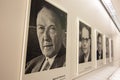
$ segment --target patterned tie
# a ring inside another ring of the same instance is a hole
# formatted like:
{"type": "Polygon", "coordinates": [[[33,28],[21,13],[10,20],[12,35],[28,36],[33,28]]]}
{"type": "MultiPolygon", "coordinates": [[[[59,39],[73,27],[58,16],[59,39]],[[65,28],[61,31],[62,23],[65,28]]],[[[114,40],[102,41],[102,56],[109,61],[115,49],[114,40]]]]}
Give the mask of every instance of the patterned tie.
{"type": "Polygon", "coordinates": [[[43,71],[46,70],[48,70],[49,66],[50,68],[50,64],[47,58],[45,65],[43,69],[43,71]]]}

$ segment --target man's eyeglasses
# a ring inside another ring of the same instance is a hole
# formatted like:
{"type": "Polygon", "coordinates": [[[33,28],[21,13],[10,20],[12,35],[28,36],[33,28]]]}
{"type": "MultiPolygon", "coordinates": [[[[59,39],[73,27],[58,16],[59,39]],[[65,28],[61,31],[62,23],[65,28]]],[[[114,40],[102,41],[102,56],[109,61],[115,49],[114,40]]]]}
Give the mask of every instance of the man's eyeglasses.
{"type": "Polygon", "coordinates": [[[89,38],[83,38],[81,39],[82,43],[83,41],[87,42],[91,39],[89,38]]]}

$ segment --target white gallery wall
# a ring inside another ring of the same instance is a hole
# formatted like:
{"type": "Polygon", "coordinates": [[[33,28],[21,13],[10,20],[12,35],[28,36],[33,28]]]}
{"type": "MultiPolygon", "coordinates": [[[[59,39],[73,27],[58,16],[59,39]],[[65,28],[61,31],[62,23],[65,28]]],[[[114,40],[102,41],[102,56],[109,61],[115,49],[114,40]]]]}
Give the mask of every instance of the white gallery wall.
{"type": "Polygon", "coordinates": [[[111,0],[113,4],[114,9],[115,8],[117,16],[118,16],[118,20],[120,21],[120,8],[119,10],[120,4],[119,6],[120,2],[119,0],[111,0]]]}
{"type": "Polygon", "coordinates": [[[0,40],[0,73],[1,71],[0,76],[0,80],[19,80],[20,71],[21,53],[22,53],[23,37],[24,28],[26,12],[26,2],[28,1],[24,0],[10,0],[12,1],[6,0],[0,0],[0,37],[1,35],[0,40]]]}
{"type": "MultiPolygon", "coordinates": [[[[91,26],[94,30],[96,29],[100,31],[105,35],[106,35],[110,38],[113,39],[114,47],[114,59],[115,61],[119,61],[120,59],[120,37],[119,33],[116,28],[112,22],[110,18],[101,4],[99,0],[56,0],[48,0],[56,4],[62,8],[67,11],[68,16],[67,33],[67,58],[66,71],[65,73],[67,74],[66,77],[67,80],[70,80],[75,77],[79,76],[79,74],[77,72],[77,62],[76,62],[78,58],[77,57],[77,28],[77,18],[84,21],[91,26]]],[[[0,0],[0,73],[0,80],[19,80],[20,78],[20,72],[22,57],[23,43],[25,24],[26,12],[27,6],[27,2],[30,0],[0,0]]]]}

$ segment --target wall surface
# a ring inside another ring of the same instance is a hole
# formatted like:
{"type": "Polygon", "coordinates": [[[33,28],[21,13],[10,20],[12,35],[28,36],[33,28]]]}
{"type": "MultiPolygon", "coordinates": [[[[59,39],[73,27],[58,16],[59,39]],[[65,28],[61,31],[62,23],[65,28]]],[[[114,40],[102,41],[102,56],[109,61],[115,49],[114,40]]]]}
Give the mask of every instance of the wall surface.
{"type": "MultiPolygon", "coordinates": [[[[115,11],[118,18],[119,23],[120,21],[120,8],[118,7],[120,7],[119,3],[120,5],[120,0],[111,0],[112,3],[114,8],[116,11],[115,11]]],[[[119,28],[120,28],[120,27],[119,26],[119,28]]]]}
{"type": "MultiPolygon", "coordinates": [[[[0,76],[0,80],[19,80],[20,74],[20,68],[23,46],[23,41],[25,24],[26,10],[27,4],[27,0],[0,0],[0,72],[1,70],[0,76]]],[[[90,0],[51,0],[54,2],[58,5],[66,10],[68,14],[68,21],[67,40],[68,38],[67,45],[67,69],[67,76],[68,80],[69,80],[76,76],[80,76],[76,73],[77,61],[76,63],[77,57],[77,53],[76,49],[77,41],[76,42],[77,34],[76,36],[77,32],[76,33],[77,28],[76,19],[77,17],[82,20],[86,22],[87,24],[91,25],[92,28],[100,30],[102,33],[108,36],[113,39],[114,39],[114,55],[117,60],[120,59],[120,54],[119,56],[120,48],[120,36],[117,34],[119,34],[114,25],[99,1],[99,0],[90,0]]]]}
{"type": "Polygon", "coordinates": [[[0,37],[1,35],[0,40],[0,73],[1,71],[0,76],[0,80],[19,80],[20,72],[21,55],[22,54],[23,36],[25,20],[26,0],[0,0],[0,37]]]}

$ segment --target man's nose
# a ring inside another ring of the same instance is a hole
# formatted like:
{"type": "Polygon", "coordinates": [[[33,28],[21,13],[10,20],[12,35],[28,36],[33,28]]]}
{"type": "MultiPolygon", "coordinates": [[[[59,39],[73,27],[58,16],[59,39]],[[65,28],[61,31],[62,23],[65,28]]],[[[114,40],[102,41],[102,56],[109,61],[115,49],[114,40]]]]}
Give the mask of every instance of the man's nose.
{"type": "Polygon", "coordinates": [[[83,42],[84,48],[86,45],[86,41],[83,42]]]}
{"type": "Polygon", "coordinates": [[[45,29],[43,38],[45,41],[49,41],[50,37],[49,35],[49,31],[47,29],[46,31],[45,29]]]}

